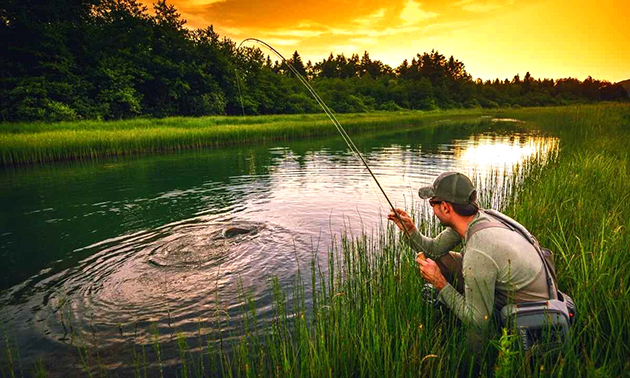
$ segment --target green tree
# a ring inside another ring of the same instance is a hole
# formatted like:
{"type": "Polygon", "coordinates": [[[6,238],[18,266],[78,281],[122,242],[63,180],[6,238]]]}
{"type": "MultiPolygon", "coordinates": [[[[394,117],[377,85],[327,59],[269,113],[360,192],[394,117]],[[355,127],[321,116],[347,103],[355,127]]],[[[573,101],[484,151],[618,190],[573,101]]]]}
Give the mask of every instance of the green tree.
{"type": "MultiPolygon", "coordinates": [[[[298,73],[302,76],[306,78],[307,77],[306,68],[297,50],[296,50],[288,61],[289,64],[293,66],[298,73]]],[[[293,75],[292,73],[289,74],[293,75]]]]}

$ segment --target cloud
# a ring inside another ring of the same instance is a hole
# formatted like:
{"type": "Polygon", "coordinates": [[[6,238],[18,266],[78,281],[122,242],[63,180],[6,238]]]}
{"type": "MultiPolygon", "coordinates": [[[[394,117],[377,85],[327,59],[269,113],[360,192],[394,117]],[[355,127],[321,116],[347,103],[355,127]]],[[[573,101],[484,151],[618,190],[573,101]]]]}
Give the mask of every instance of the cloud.
{"type": "Polygon", "coordinates": [[[187,5],[196,6],[202,6],[209,5],[215,3],[224,2],[228,0],[188,0],[187,3],[187,5]]]}
{"type": "Polygon", "coordinates": [[[364,37],[374,38],[388,36],[392,36],[400,34],[404,34],[417,32],[421,30],[421,28],[417,26],[403,26],[399,27],[395,27],[385,28],[380,30],[370,29],[352,29],[330,28],[329,31],[331,34],[339,36],[356,36],[357,38],[364,37]]]}
{"type": "Polygon", "coordinates": [[[463,9],[471,12],[478,13],[485,13],[499,9],[503,6],[500,5],[491,3],[488,3],[484,4],[471,4],[467,6],[464,6],[463,9]]]}
{"type": "Polygon", "coordinates": [[[408,25],[415,24],[422,21],[433,18],[438,16],[438,14],[434,12],[426,11],[420,8],[420,4],[412,0],[408,0],[405,6],[400,14],[400,19],[404,21],[408,25]]]}
{"type": "Polygon", "coordinates": [[[240,28],[235,28],[229,27],[219,26],[214,29],[220,34],[226,34],[234,36],[240,36],[244,34],[247,34],[247,32],[240,28]]]}
{"type": "Polygon", "coordinates": [[[282,29],[278,30],[271,31],[266,34],[281,37],[287,36],[289,37],[308,38],[317,37],[325,33],[323,30],[313,30],[303,29],[299,30],[293,29],[282,29]]]}
{"type": "Polygon", "coordinates": [[[469,26],[471,22],[467,21],[453,21],[455,22],[441,23],[436,23],[428,25],[423,27],[422,30],[427,33],[432,33],[439,32],[437,33],[446,32],[451,32],[459,30],[469,26]]]}
{"type": "Polygon", "coordinates": [[[284,46],[293,46],[298,44],[300,42],[297,40],[291,39],[273,38],[269,38],[264,41],[273,46],[275,45],[284,46]]]}
{"type": "Polygon", "coordinates": [[[347,44],[343,45],[337,45],[331,46],[331,53],[335,54],[344,54],[344,56],[348,57],[355,53],[359,53],[360,52],[364,49],[356,45],[350,44],[347,44]]]}
{"type": "Polygon", "coordinates": [[[454,4],[464,10],[475,13],[486,13],[502,8],[506,5],[510,5],[514,3],[514,0],[507,0],[505,5],[501,2],[489,1],[463,0],[462,0],[454,4]]]}
{"type": "Polygon", "coordinates": [[[362,26],[366,26],[366,27],[380,22],[384,19],[386,12],[386,8],[382,8],[377,11],[373,13],[354,20],[354,23],[362,26]]]}
{"type": "Polygon", "coordinates": [[[378,40],[379,39],[366,37],[367,38],[351,38],[349,41],[354,44],[367,45],[374,45],[378,43],[378,40]]]}
{"type": "MultiPolygon", "coordinates": [[[[224,0],[220,1],[188,0],[170,0],[187,15],[193,15],[205,18],[207,24],[221,24],[232,27],[254,27],[261,30],[286,29],[302,23],[318,23],[327,25],[338,26],[350,23],[357,19],[378,19],[380,15],[379,10],[383,6],[375,0],[365,0],[358,4],[353,0],[323,0],[315,2],[307,2],[280,0],[224,0]]],[[[150,0],[140,0],[146,3],[150,0]]]]}

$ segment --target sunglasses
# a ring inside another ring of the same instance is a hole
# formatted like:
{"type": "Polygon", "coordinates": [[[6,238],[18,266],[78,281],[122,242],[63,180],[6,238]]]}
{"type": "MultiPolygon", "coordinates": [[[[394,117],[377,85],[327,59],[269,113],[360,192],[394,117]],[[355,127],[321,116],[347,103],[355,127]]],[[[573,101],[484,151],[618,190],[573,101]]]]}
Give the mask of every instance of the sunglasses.
{"type": "Polygon", "coordinates": [[[434,206],[442,203],[443,201],[435,199],[429,199],[429,204],[432,206],[434,206]]]}

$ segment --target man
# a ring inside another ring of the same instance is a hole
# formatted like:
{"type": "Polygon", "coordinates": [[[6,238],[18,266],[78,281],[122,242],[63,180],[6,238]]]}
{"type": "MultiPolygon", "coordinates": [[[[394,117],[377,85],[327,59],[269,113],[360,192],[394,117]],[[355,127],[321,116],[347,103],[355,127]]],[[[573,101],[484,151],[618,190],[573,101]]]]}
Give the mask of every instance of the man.
{"type": "Polygon", "coordinates": [[[478,227],[485,222],[497,222],[489,215],[480,210],[476,202],[476,191],[470,179],[461,173],[447,172],[440,175],[431,186],[419,189],[419,198],[428,199],[434,213],[446,229],[433,239],[421,234],[405,211],[398,209],[387,216],[405,233],[412,248],[427,255],[427,259],[420,253],[416,259],[423,277],[439,291],[438,300],[452,310],[464,323],[483,328],[487,326],[495,310],[499,310],[510,300],[518,303],[543,300],[549,298],[544,267],[540,256],[530,242],[517,232],[501,227],[478,227]],[[460,254],[450,251],[461,243],[463,247],[460,254]],[[472,227],[479,230],[469,236],[472,227]]]}

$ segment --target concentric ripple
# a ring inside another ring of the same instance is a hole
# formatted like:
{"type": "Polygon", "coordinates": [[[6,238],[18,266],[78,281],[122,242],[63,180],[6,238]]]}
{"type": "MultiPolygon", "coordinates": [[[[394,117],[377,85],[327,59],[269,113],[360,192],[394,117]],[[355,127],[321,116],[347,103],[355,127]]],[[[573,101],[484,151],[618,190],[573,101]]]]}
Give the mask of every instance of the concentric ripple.
{"type": "MultiPolygon", "coordinates": [[[[219,312],[231,320],[224,325],[223,333],[237,327],[244,304],[243,291],[253,294],[262,315],[271,310],[270,294],[264,285],[258,284],[267,277],[279,275],[284,280],[292,279],[295,252],[305,257],[310,255],[310,247],[297,236],[277,224],[266,224],[248,221],[230,221],[198,218],[156,229],[98,243],[84,249],[99,250],[76,266],[40,282],[42,294],[33,296],[30,302],[35,310],[35,327],[50,340],[68,342],[71,337],[89,339],[91,333],[98,332],[100,345],[111,345],[129,338],[122,329],[142,328],[133,338],[144,337],[145,342],[149,340],[150,324],[155,324],[161,330],[195,333],[199,321],[212,322],[219,312]],[[278,265],[292,268],[278,269],[278,265]]],[[[12,318],[19,318],[21,314],[16,313],[12,318]]]]}
{"type": "Polygon", "coordinates": [[[173,238],[169,237],[162,240],[148,254],[148,262],[159,267],[203,267],[220,265],[229,255],[230,250],[235,248],[240,244],[251,242],[257,235],[260,230],[264,229],[264,225],[251,222],[236,222],[223,225],[220,228],[187,235],[180,235],[173,238]]]}

